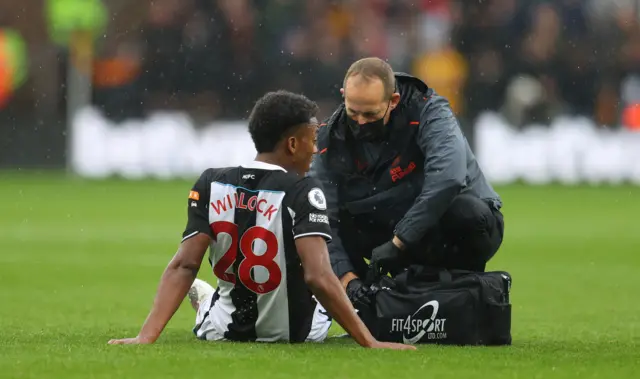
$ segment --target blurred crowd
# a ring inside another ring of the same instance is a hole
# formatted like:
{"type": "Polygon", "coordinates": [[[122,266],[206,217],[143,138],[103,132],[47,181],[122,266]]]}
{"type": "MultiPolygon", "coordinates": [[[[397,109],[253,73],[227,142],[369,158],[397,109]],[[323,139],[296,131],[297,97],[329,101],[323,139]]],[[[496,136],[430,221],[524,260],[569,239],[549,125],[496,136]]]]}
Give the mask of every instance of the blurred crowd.
{"type": "Polygon", "coordinates": [[[328,115],[340,100],[339,89],[345,72],[351,62],[363,56],[378,56],[388,60],[396,70],[414,74],[448,98],[462,119],[472,120],[485,110],[499,111],[515,126],[537,123],[545,124],[559,114],[586,115],[605,125],[640,122],[640,112],[634,111],[640,103],[640,55],[639,0],[244,0],[103,0],[110,19],[106,31],[97,39],[93,75],[93,102],[102,108],[107,116],[114,119],[142,117],[152,110],[186,109],[198,120],[245,118],[253,102],[265,91],[280,88],[301,92],[319,102],[324,116],[328,115]]]}

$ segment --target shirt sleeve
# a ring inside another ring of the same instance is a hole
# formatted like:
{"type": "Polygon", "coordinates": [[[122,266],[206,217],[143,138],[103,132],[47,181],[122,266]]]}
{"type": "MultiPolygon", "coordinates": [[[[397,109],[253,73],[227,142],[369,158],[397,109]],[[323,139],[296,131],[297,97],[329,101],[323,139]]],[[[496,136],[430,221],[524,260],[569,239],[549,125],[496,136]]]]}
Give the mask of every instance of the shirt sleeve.
{"type": "Polygon", "coordinates": [[[334,178],[330,171],[327,167],[322,154],[315,154],[308,176],[318,180],[321,184],[326,198],[327,208],[332,235],[332,240],[328,245],[328,249],[333,270],[336,275],[340,278],[348,272],[356,272],[350,257],[346,251],[341,240],[339,231],[338,196],[338,180],[334,178]]]}
{"type": "Polygon", "coordinates": [[[305,177],[295,183],[293,187],[289,192],[290,200],[287,205],[293,221],[293,235],[294,239],[309,236],[320,236],[329,242],[331,239],[331,230],[327,213],[327,202],[324,193],[320,184],[317,180],[309,177],[305,177]]]}
{"type": "Polygon", "coordinates": [[[209,209],[211,182],[211,174],[210,170],[205,170],[190,190],[188,195],[187,210],[187,224],[182,236],[182,242],[200,233],[204,233],[213,238],[212,232],[209,223],[209,216],[208,218],[209,209]]]}

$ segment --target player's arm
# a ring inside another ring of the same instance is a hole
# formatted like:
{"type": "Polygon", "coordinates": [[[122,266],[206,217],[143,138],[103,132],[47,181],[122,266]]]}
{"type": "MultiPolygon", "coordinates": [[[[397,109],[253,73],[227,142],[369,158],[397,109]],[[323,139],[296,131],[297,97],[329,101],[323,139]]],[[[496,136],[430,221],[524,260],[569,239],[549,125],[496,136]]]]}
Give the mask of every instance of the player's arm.
{"type": "Polygon", "coordinates": [[[360,345],[366,347],[375,347],[376,341],[355,311],[340,282],[331,267],[326,242],[321,236],[309,236],[296,239],[296,247],[302,263],[305,281],[320,303],[332,316],[354,339],[360,345]]]}
{"type": "Polygon", "coordinates": [[[109,344],[144,344],[153,343],[157,340],[167,324],[180,306],[187,294],[189,289],[196,277],[205,253],[209,244],[210,238],[204,234],[199,234],[188,239],[181,244],[177,252],[166,268],[162,275],[156,296],[151,310],[137,337],[110,341],[109,344]]]}
{"type": "Polygon", "coordinates": [[[331,239],[331,230],[326,212],[326,199],[316,180],[311,178],[305,178],[297,183],[295,188],[291,193],[293,200],[289,205],[294,214],[293,231],[296,248],[304,270],[305,281],[320,303],[332,316],[354,339],[360,346],[378,348],[413,349],[413,347],[399,344],[380,343],[373,337],[356,312],[345,292],[340,281],[333,271],[330,261],[326,241],[331,239]]]}
{"type": "Polygon", "coordinates": [[[158,338],[183,301],[196,277],[207,249],[211,240],[210,229],[208,223],[208,193],[209,195],[207,173],[206,170],[190,192],[188,203],[188,219],[187,226],[183,234],[183,240],[178,250],[163,272],[152,308],[137,337],[109,341],[109,344],[143,344],[154,343],[158,338]]]}

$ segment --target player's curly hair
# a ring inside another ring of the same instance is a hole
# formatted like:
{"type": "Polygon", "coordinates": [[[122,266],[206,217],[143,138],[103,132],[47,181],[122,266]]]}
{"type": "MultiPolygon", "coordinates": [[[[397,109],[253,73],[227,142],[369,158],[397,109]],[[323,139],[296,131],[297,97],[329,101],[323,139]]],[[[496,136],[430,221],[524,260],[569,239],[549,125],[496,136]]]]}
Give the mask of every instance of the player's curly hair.
{"type": "Polygon", "coordinates": [[[268,92],[256,102],[249,117],[249,130],[256,149],[258,153],[273,152],[278,144],[291,130],[309,122],[311,118],[316,117],[318,110],[318,105],[301,94],[296,94],[283,90],[273,92],[268,92]]]}

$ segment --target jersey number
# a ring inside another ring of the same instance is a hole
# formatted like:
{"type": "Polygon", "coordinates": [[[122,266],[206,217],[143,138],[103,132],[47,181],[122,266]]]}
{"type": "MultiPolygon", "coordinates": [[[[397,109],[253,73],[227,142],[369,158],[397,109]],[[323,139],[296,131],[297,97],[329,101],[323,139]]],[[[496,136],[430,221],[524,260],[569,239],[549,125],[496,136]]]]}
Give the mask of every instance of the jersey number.
{"type": "Polygon", "coordinates": [[[220,233],[228,233],[231,237],[231,243],[229,249],[223,255],[219,261],[214,264],[213,270],[215,275],[221,280],[235,284],[236,280],[235,274],[227,271],[237,259],[238,245],[244,258],[240,263],[238,267],[238,278],[243,285],[250,290],[258,294],[265,294],[274,290],[280,285],[282,278],[282,273],[280,268],[274,260],[278,251],[278,243],[277,238],[274,233],[262,227],[254,226],[248,229],[241,237],[238,244],[238,226],[233,223],[225,221],[218,221],[211,225],[214,237],[217,239],[220,233]],[[263,283],[259,283],[253,280],[252,275],[252,270],[257,266],[264,267],[268,272],[268,280],[263,283]],[[260,255],[256,255],[254,251],[254,243],[258,238],[266,243],[266,250],[264,254],[260,255]]]}

